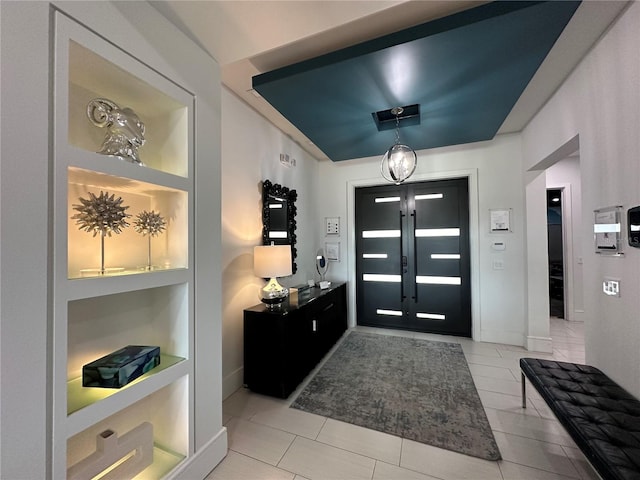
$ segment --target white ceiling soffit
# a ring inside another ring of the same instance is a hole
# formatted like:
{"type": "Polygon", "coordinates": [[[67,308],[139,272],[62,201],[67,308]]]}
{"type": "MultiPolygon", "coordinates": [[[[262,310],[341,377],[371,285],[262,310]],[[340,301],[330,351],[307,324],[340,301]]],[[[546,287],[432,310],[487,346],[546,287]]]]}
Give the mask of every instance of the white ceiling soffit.
{"type": "MultiPolygon", "coordinates": [[[[161,13],[218,61],[222,68],[222,80],[227,87],[316,158],[325,161],[327,156],[268,103],[252,90],[251,77],[262,73],[458,12],[487,2],[477,1],[429,1],[423,0],[401,1],[332,1],[320,0],[298,1],[208,1],[158,0],[150,2],[161,13]]],[[[604,0],[583,2],[505,121],[498,133],[519,132],[540,109],[629,2],[604,0]]]]}
{"type": "Polygon", "coordinates": [[[602,1],[584,0],[581,4],[556,43],[538,70],[499,130],[497,134],[521,131],[550,98],[598,40],[630,2],[624,1],[602,1]]]}

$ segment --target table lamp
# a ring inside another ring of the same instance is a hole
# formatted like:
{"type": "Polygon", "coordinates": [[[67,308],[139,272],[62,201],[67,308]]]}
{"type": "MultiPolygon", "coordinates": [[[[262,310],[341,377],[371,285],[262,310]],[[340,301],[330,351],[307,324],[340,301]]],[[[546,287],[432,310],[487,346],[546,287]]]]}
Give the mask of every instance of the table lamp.
{"type": "Polygon", "coordinates": [[[264,278],[270,278],[269,282],[260,290],[260,298],[263,303],[271,305],[280,303],[284,301],[288,295],[288,289],[280,285],[277,280],[277,277],[287,276],[292,274],[291,245],[265,245],[254,247],[254,272],[256,276],[264,278]]]}

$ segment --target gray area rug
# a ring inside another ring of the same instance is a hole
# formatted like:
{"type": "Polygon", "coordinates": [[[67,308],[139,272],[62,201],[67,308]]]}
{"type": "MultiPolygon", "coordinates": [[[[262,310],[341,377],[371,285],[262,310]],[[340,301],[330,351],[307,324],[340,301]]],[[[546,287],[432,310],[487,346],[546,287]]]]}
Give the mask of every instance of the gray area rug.
{"type": "Polygon", "coordinates": [[[460,345],[452,343],[431,341],[361,332],[351,332],[293,402],[291,407],[419,442],[489,460],[500,460],[501,456],[460,345]]]}

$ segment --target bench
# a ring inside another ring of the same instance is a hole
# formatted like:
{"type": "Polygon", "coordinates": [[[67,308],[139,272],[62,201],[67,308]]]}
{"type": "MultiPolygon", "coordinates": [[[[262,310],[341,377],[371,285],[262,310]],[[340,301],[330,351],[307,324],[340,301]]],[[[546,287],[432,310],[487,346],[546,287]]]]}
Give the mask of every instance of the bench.
{"type": "Polygon", "coordinates": [[[640,402],[601,371],[591,366],[571,363],[529,358],[520,358],[520,365],[522,376],[522,407],[526,409],[526,396],[525,375],[536,389],[594,468],[604,480],[640,480],[640,402]]]}

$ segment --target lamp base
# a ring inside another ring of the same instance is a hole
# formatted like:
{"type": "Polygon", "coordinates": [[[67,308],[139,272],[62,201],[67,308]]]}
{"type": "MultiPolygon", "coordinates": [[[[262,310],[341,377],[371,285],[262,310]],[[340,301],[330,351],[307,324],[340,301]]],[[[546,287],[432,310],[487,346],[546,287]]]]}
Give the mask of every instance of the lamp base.
{"type": "Polygon", "coordinates": [[[260,300],[264,303],[270,305],[282,303],[287,298],[289,293],[288,289],[280,285],[275,277],[270,279],[268,283],[260,290],[260,300]]]}

